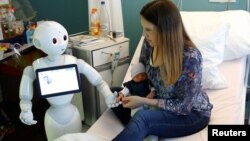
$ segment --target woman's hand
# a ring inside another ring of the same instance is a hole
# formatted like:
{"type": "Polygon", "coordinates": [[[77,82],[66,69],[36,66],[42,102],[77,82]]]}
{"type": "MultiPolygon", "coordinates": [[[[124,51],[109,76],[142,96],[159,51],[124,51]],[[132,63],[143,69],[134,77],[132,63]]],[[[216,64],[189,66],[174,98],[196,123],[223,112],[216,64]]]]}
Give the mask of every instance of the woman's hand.
{"type": "Polygon", "coordinates": [[[123,107],[130,108],[134,109],[135,108],[142,106],[144,103],[145,105],[145,99],[147,98],[136,96],[129,96],[122,98],[123,107]]]}

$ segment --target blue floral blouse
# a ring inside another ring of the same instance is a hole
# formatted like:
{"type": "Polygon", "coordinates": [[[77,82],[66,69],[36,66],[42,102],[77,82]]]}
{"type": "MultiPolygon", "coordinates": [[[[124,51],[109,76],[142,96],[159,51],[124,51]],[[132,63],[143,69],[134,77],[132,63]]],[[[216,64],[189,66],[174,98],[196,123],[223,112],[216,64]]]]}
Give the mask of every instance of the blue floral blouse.
{"type": "Polygon", "coordinates": [[[210,116],[213,105],[209,101],[209,99],[206,93],[202,88],[201,84],[202,74],[202,70],[201,66],[202,62],[202,58],[201,54],[197,48],[185,48],[183,56],[183,72],[175,83],[175,84],[165,87],[160,77],[160,71],[158,67],[154,67],[150,65],[150,57],[152,53],[152,48],[148,45],[146,41],[145,41],[142,47],[140,58],[140,62],[145,63],[146,70],[148,77],[152,82],[157,94],[159,101],[158,106],[163,109],[171,111],[177,114],[184,115],[190,114],[191,110],[195,110],[200,112],[206,116],[210,116]]]}

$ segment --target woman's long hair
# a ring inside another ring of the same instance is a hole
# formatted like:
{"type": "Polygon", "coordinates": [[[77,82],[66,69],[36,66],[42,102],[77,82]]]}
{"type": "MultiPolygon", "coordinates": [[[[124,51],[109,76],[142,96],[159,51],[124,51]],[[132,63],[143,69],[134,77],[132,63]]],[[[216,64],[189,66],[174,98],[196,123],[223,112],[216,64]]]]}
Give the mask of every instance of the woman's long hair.
{"type": "Polygon", "coordinates": [[[158,39],[158,46],[153,48],[154,54],[152,59],[153,63],[156,62],[161,62],[159,65],[160,70],[162,79],[166,87],[167,85],[174,84],[182,73],[184,47],[195,47],[194,43],[192,42],[185,29],[182,20],[180,13],[178,9],[172,1],[168,0],[153,0],[153,1],[145,5],[140,12],[141,16],[149,22],[153,24],[157,27],[158,39]]]}

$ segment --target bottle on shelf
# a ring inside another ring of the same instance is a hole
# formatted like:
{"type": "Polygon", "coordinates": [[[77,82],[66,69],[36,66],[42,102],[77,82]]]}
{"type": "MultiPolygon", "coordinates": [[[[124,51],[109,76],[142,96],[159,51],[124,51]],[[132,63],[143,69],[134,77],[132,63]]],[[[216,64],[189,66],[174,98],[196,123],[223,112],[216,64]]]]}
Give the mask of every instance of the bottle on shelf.
{"type": "Polygon", "coordinates": [[[28,26],[26,31],[26,35],[27,41],[26,40],[27,44],[31,44],[32,43],[34,31],[37,26],[37,24],[38,23],[34,22],[29,21],[28,26]]]}
{"type": "Polygon", "coordinates": [[[100,16],[101,29],[101,33],[102,37],[105,37],[108,33],[109,35],[110,29],[110,20],[109,16],[105,3],[105,1],[101,1],[100,16]]]}
{"type": "Polygon", "coordinates": [[[90,33],[92,36],[96,36],[96,37],[100,36],[101,32],[100,21],[98,13],[97,8],[92,8],[90,18],[90,33]]]}

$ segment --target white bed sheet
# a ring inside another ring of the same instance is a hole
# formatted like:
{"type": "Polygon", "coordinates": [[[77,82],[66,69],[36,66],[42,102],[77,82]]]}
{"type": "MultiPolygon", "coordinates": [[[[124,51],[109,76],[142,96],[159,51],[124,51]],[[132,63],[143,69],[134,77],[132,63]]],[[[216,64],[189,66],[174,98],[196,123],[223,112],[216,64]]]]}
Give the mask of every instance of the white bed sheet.
{"type": "MultiPolygon", "coordinates": [[[[211,102],[214,106],[212,113],[211,119],[209,125],[222,124],[227,124],[227,125],[231,124],[235,125],[236,124],[244,124],[245,103],[246,95],[247,83],[248,71],[247,56],[236,60],[223,62],[219,67],[220,70],[225,77],[228,83],[228,88],[219,90],[207,90],[207,92],[211,102]]],[[[119,121],[115,116],[110,109],[107,109],[102,115],[89,129],[86,133],[68,134],[61,137],[55,141],[108,141],[115,137],[123,128],[122,124],[119,121]]],[[[166,139],[160,139],[160,141],[207,141],[207,127],[201,131],[197,133],[188,136],[176,138],[166,139]]],[[[135,62],[138,58],[137,54],[141,51],[138,47],[131,62],[135,62]]],[[[129,70],[125,77],[124,81],[128,80],[130,75],[129,74],[129,70]]],[[[140,46],[141,42],[137,45],[140,46]]]]}

